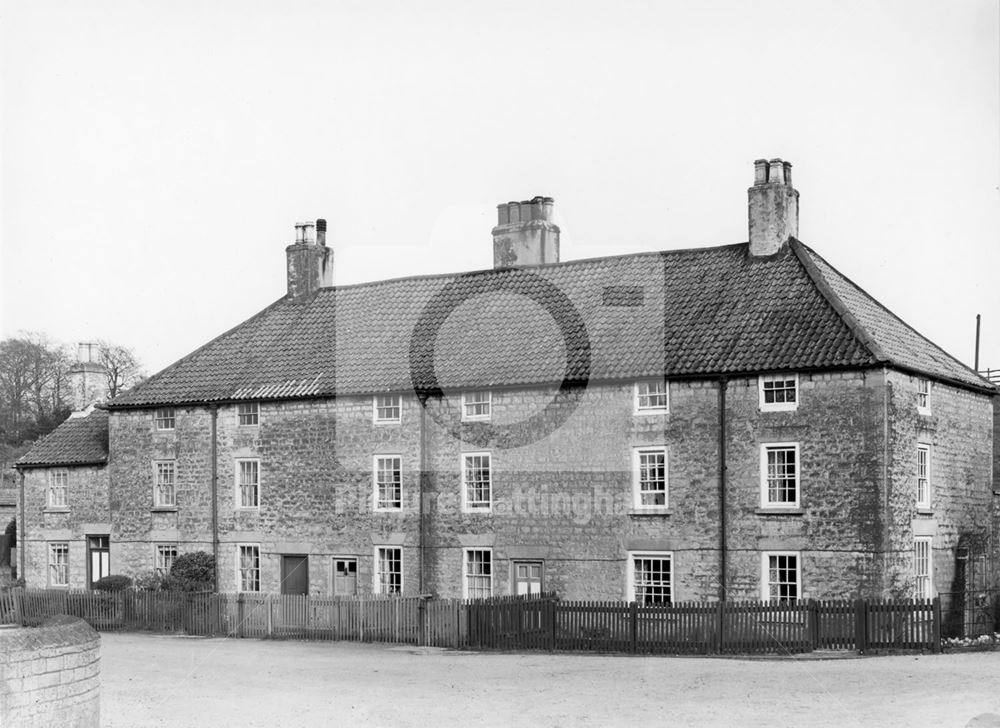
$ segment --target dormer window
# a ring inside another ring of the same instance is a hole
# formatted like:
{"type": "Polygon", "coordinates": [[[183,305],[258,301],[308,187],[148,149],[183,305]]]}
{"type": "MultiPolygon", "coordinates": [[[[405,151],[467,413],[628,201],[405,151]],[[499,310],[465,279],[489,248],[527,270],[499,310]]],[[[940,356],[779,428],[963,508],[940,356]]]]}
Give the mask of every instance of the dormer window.
{"type": "Polygon", "coordinates": [[[930,414],[930,381],[927,379],[917,379],[917,405],[918,413],[923,414],[930,414]]]}
{"type": "Polygon", "coordinates": [[[664,413],[668,411],[669,405],[668,385],[664,379],[638,381],[634,386],[634,412],[639,414],[664,413]]]}
{"type": "Polygon", "coordinates": [[[795,410],[798,405],[798,374],[773,374],[771,375],[760,375],[759,380],[759,406],[761,411],[786,411],[795,410]]]}
{"type": "Polygon", "coordinates": [[[173,407],[156,409],[154,417],[155,425],[155,429],[159,431],[170,430],[175,429],[175,411],[173,407]]]}
{"type": "Polygon", "coordinates": [[[259,423],[259,403],[254,402],[242,403],[237,405],[238,424],[241,426],[257,426],[259,423]]]}
{"type": "Polygon", "coordinates": [[[491,417],[491,412],[492,404],[490,391],[477,391],[473,392],[462,393],[462,420],[489,420],[491,417]]]}

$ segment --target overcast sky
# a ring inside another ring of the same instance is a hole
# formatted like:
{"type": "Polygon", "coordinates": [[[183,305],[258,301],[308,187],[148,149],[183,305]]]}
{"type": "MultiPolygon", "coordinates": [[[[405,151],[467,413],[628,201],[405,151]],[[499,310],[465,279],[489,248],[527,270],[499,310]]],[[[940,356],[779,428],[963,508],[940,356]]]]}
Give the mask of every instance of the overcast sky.
{"type": "Polygon", "coordinates": [[[61,2],[5,2],[2,11],[2,268],[2,336],[33,330],[67,343],[102,338],[133,347],[152,374],[285,294],[285,246],[293,242],[295,221],[327,217],[338,283],[489,268],[496,203],[540,195],[554,196],[564,260],[641,251],[728,244],[747,240],[747,198],[755,157],[791,160],[800,200],[800,238],[924,335],[972,366],[976,313],[983,314],[981,367],[1000,368],[1000,23],[997,0],[862,2],[512,2],[61,2]]]}

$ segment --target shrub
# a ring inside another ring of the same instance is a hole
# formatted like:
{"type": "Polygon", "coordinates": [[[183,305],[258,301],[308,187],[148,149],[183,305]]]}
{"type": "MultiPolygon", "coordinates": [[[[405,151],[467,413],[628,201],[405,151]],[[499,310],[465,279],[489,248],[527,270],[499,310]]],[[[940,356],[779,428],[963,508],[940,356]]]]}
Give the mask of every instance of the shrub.
{"type": "Polygon", "coordinates": [[[135,575],[133,578],[132,588],[141,591],[159,591],[164,589],[164,581],[170,578],[160,574],[152,569],[135,575]]]}
{"type": "Polygon", "coordinates": [[[171,582],[177,582],[175,587],[185,591],[193,591],[210,590],[214,588],[215,566],[215,561],[212,555],[202,551],[181,554],[174,562],[170,572],[171,582]]]}
{"type": "Polygon", "coordinates": [[[9,545],[12,549],[17,546],[16,539],[16,519],[12,519],[7,525],[5,530],[5,534],[9,537],[9,545]]]}
{"type": "Polygon", "coordinates": [[[132,579],[125,575],[109,575],[100,579],[94,583],[93,588],[98,591],[113,592],[123,591],[132,585],[132,579]]]}

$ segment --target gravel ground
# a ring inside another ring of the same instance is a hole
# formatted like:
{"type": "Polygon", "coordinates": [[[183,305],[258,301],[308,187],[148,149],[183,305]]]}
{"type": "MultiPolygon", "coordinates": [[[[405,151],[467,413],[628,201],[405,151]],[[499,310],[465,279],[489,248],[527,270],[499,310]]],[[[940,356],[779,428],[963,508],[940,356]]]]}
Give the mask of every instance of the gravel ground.
{"type": "Polygon", "coordinates": [[[472,726],[483,728],[490,726],[714,726],[961,727],[981,713],[1000,713],[1000,651],[847,659],[743,659],[475,653],[426,648],[340,643],[214,639],[138,634],[102,634],[102,725],[108,728],[143,726],[472,726]]]}

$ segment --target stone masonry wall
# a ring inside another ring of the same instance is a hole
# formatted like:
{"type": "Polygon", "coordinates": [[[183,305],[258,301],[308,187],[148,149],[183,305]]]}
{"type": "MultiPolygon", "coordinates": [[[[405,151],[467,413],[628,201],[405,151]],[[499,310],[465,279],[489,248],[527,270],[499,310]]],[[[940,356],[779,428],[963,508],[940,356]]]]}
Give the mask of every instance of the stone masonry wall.
{"type": "MultiPolygon", "coordinates": [[[[715,599],[719,590],[718,381],[671,382],[669,414],[635,414],[631,383],[591,383],[566,421],[528,419],[541,412],[553,393],[545,390],[494,390],[490,425],[460,422],[458,393],[430,404],[425,414],[413,394],[403,395],[400,424],[373,425],[371,396],[293,403],[261,403],[259,426],[237,426],[235,406],[218,408],[220,590],[237,589],[237,544],[258,544],[262,554],[262,591],[279,591],[282,555],[308,555],[310,593],[330,594],[334,556],[358,559],[358,593],[372,592],[375,550],[381,546],[403,548],[403,592],[462,596],[464,549],[492,549],[494,594],[512,592],[514,561],[542,561],[544,586],[567,598],[620,599],[628,593],[628,552],[672,553],[674,599],[715,599]],[[667,446],[669,507],[663,514],[638,513],[633,506],[633,448],[654,445],[667,446]],[[461,500],[461,456],[474,451],[491,454],[493,508],[487,513],[465,513],[461,500]],[[403,507],[394,513],[373,511],[373,458],[379,454],[401,456],[403,507]],[[261,508],[236,509],[235,460],[238,456],[261,459],[261,508]],[[424,553],[421,565],[419,512],[421,436],[424,440],[424,553]]],[[[881,592],[882,553],[886,533],[883,503],[884,383],[880,369],[869,372],[799,375],[800,406],[792,412],[760,412],[757,377],[731,379],[727,386],[729,599],[760,597],[763,552],[788,551],[800,554],[803,595],[820,599],[881,592]],[[800,507],[791,513],[760,508],[762,443],[798,442],[801,460],[800,507]]],[[[180,551],[211,548],[210,414],[205,407],[177,410],[175,431],[155,432],[152,411],[115,412],[111,419],[114,531],[112,541],[113,570],[128,573],[151,568],[153,542],[177,543],[180,551]],[[153,460],[177,460],[177,508],[158,512],[152,506],[153,460]]]]}
{"type": "Polygon", "coordinates": [[[989,455],[993,449],[992,397],[936,382],[930,382],[929,413],[920,413],[917,407],[917,376],[890,371],[890,491],[888,495],[892,516],[888,529],[886,591],[895,595],[908,596],[912,595],[914,540],[916,536],[932,536],[934,592],[949,592],[963,588],[956,581],[956,566],[959,547],[969,549],[971,558],[981,553],[991,562],[996,548],[992,543],[992,470],[989,455]],[[917,444],[930,445],[930,508],[917,508],[917,444]]]}
{"type": "MultiPolygon", "coordinates": [[[[103,466],[79,466],[60,469],[67,471],[67,507],[48,507],[49,480],[54,469],[46,468],[25,469],[25,523],[17,523],[20,546],[24,549],[26,586],[33,588],[44,588],[51,585],[48,569],[50,543],[65,542],[69,547],[69,572],[71,589],[87,587],[86,540],[87,535],[107,535],[111,533],[111,521],[109,513],[109,490],[108,469],[103,466]]],[[[116,570],[112,552],[112,571],[116,570]]]]}
{"type": "Polygon", "coordinates": [[[0,628],[0,725],[26,728],[59,726],[69,728],[97,728],[100,724],[100,637],[84,620],[66,616],[53,617],[39,628],[0,628]]]}

